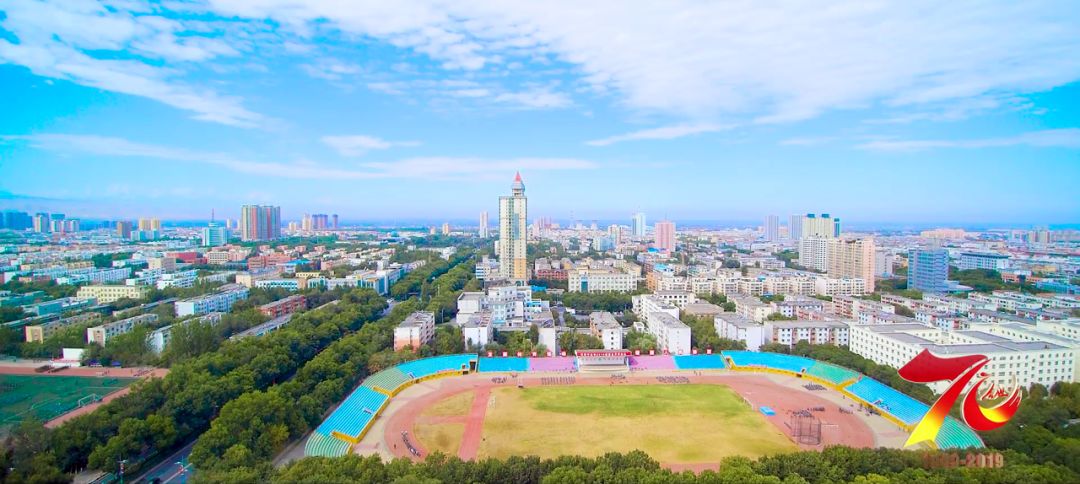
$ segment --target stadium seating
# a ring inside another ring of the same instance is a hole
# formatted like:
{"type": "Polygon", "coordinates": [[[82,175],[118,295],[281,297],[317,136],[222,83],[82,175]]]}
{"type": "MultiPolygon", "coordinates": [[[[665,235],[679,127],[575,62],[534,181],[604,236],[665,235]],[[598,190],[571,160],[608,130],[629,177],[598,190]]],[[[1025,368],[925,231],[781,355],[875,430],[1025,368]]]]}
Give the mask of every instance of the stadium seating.
{"type": "Polygon", "coordinates": [[[724,351],[723,355],[730,358],[737,367],[750,366],[755,366],[800,373],[804,370],[808,370],[815,363],[815,360],[796,356],[774,353],[764,353],[744,351],[724,351]]]}
{"type": "Polygon", "coordinates": [[[645,355],[640,356],[630,356],[628,360],[630,368],[636,370],[672,370],[677,368],[672,356],[662,355],[655,355],[651,356],[645,355]]]}
{"type": "Polygon", "coordinates": [[[886,412],[909,425],[917,423],[929,410],[928,406],[898,391],[871,378],[863,376],[860,380],[846,387],[847,391],[886,412]]]}
{"type": "Polygon", "coordinates": [[[479,372],[523,372],[528,371],[528,359],[519,357],[508,357],[504,358],[480,358],[477,368],[479,372]]]}
{"type": "Polygon", "coordinates": [[[859,376],[857,372],[848,369],[818,361],[813,363],[807,370],[807,374],[811,375],[837,385],[853,379],[859,376]]]}
{"type": "Polygon", "coordinates": [[[544,358],[532,358],[528,359],[529,371],[572,371],[576,369],[576,358],[572,357],[548,357],[544,358]]]}
{"type": "Polygon", "coordinates": [[[678,369],[689,370],[712,369],[723,369],[727,367],[719,354],[706,355],[700,354],[698,355],[686,355],[673,357],[675,364],[678,369]]]}
{"type": "Polygon", "coordinates": [[[391,367],[368,377],[363,383],[363,387],[373,388],[377,387],[391,392],[410,380],[398,367],[391,367]]]}
{"type": "Polygon", "coordinates": [[[947,417],[936,439],[936,443],[940,449],[982,448],[984,445],[979,436],[968,426],[953,417],[947,417]]]}
{"type": "Polygon", "coordinates": [[[362,385],[348,396],[336,410],[317,428],[316,432],[330,437],[334,431],[350,437],[356,437],[360,435],[389,397],[362,385]]]}
{"type": "Polygon", "coordinates": [[[346,442],[338,438],[322,434],[316,431],[310,435],[305,446],[305,456],[336,457],[343,456],[349,453],[351,445],[346,442]]]}
{"type": "Polygon", "coordinates": [[[398,365],[398,369],[404,374],[410,378],[417,379],[421,378],[445,371],[460,371],[463,367],[468,369],[471,361],[476,360],[476,355],[446,355],[441,356],[411,361],[398,365]]]}

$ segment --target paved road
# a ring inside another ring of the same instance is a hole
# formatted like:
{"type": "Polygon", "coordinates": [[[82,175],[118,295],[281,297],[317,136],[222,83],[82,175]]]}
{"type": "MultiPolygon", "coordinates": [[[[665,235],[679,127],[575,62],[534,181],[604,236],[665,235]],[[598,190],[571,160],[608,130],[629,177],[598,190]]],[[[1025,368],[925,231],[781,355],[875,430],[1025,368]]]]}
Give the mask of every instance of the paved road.
{"type": "Polygon", "coordinates": [[[137,478],[134,482],[152,482],[155,478],[162,484],[186,484],[190,473],[192,469],[188,461],[188,458],[195,442],[193,441],[173,454],[168,457],[164,461],[137,478]]]}

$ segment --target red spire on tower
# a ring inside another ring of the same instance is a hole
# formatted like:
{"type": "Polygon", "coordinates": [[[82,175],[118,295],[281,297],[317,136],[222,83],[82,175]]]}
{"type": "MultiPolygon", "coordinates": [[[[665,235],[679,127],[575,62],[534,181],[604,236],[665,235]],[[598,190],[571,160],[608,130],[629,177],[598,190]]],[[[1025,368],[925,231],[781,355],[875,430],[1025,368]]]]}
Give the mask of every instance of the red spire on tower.
{"type": "Polygon", "coordinates": [[[519,170],[516,174],[514,182],[522,182],[522,180],[519,170]]]}

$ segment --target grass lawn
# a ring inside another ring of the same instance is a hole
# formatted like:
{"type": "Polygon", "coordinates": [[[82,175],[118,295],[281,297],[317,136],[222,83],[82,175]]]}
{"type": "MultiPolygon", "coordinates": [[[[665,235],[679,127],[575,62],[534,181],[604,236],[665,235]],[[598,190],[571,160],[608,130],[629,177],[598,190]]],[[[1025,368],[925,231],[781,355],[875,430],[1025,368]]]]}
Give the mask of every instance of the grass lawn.
{"type": "Polygon", "coordinates": [[[78,407],[79,400],[94,394],[99,398],[129,385],[137,379],[133,378],[62,376],[15,375],[0,375],[0,426],[14,425],[29,417],[44,421],[54,418],[78,407]]]}
{"type": "Polygon", "coordinates": [[[465,423],[434,423],[430,424],[418,425],[415,430],[415,436],[425,447],[428,452],[440,451],[451,456],[457,455],[465,430],[465,423]]]}
{"type": "Polygon", "coordinates": [[[754,457],[798,450],[796,446],[763,416],[749,407],[735,392],[722,385],[682,385],[588,386],[495,388],[484,422],[483,437],[477,457],[504,458],[513,455],[537,455],[544,458],[565,455],[597,456],[611,451],[624,452],[640,449],[663,463],[691,463],[716,461],[731,455],[754,457]]]}
{"type": "Polygon", "coordinates": [[[424,410],[422,416],[442,417],[451,416],[466,416],[469,412],[471,408],[475,393],[472,391],[466,391],[441,400],[434,405],[424,410]]]}

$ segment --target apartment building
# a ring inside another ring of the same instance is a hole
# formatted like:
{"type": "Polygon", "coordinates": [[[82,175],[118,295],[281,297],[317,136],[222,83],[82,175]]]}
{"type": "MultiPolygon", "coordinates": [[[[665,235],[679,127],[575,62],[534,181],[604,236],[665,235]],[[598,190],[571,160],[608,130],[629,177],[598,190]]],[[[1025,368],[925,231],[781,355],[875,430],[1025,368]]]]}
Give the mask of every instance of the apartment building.
{"type": "Polygon", "coordinates": [[[691,328],[680,321],[678,317],[666,312],[657,311],[650,313],[646,316],[646,328],[649,333],[655,336],[659,350],[673,355],[691,354],[691,328]]]}
{"type": "Polygon", "coordinates": [[[849,341],[849,327],[846,323],[834,321],[764,321],[764,333],[767,342],[793,346],[800,341],[806,341],[813,344],[847,345],[849,341]]]}
{"type": "Polygon", "coordinates": [[[756,351],[763,345],[767,343],[765,336],[765,326],[761,323],[753,321],[746,317],[735,313],[722,313],[714,316],[714,327],[718,335],[723,338],[744,342],[748,350],[752,351],[756,351]]]}
{"type": "Polygon", "coordinates": [[[88,328],[86,337],[87,343],[93,343],[104,346],[109,339],[119,335],[129,333],[137,326],[151,324],[160,320],[156,314],[144,314],[88,328]]]}
{"type": "Polygon", "coordinates": [[[85,299],[92,298],[103,304],[111,303],[121,299],[141,299],[146,297],[149,292],[149,287],[145,286],[111,285],[89,285],[80,287],[76,295],[78,298],[85,299]]]}
{"type": "Polygon", "coordinates": [[[234,303],[247,298],[249,289],[237,284],[229,284],[219,288],[217,292],[175,302],[175,311],[177,317],[192,315],[201,315],[213,312],[228,312],[234,303]]]}
{"type": "Polygon", "coordinates": [[[590,333],[602,341],[605,349],[623,349],[623,329],[612,313],[598,311],[589,314],[590,326],[590,333]]]}
{"type": "Polygon", "coordinates": [[[394,329],[394,350],[400,350],[406,347],[410,347],[415,350],[432,341],[435,331],[435,318],[433,312],[423,311],[418,311],[411,314],[394,329]]]}

